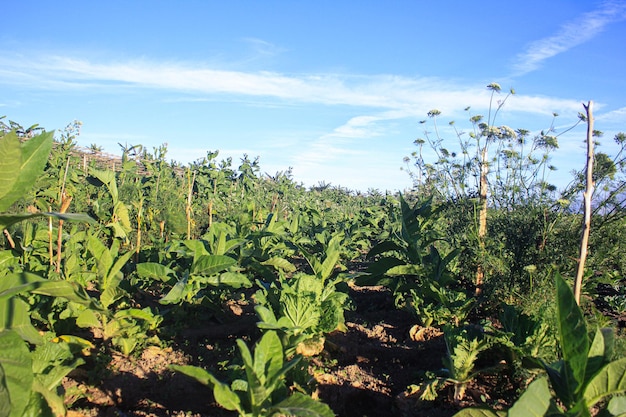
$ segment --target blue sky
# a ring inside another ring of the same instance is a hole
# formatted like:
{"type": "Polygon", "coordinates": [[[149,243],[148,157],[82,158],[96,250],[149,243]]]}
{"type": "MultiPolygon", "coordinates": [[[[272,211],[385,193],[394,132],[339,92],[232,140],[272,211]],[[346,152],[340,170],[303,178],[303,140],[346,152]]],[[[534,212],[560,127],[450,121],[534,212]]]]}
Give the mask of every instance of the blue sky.
{"type": "MultiPolygon", "coordinates": [[[[469,127],[464,109],[470,105],[474,114],[486,113],[490,100],[485,85],[498,81],[504,92],[513,87],[517,94],[508,100],[497,123],[536,131],[550,127],[553,112],[558,113],[557,129],[572,125],[588,100],[595,101],[596,128],[605,132],[602,150],[611,154],[613,136],[626,128],[626,1],[565,0],[489,1],[326,1],[182,1],[69,1],[57,2],[20,0],[4,4],[0,38],[0,114],[24,125],[37,123],[49,129],[61,129],[74,120],[84,122],[78,144],[86,147],[95,142],[111,153],[120,154],[119,143],[154,147],[168,143],[168,158],[185,163],[201,158],[209,151],[220,150],[219,160],[232,155],[235,167],[244,153],[260,159],[261,170],[272,175],[293,166],[294,180],[309,186],[323,182],[355,189],[403,190],[411,185],[402,159],[416,149],[412,141],[423,136],[424,126],[419,123],[430,109],[440,109],[442,122],[454,120],[458,128],[469,127]]],[[[552,161],[559,169],[549,179],[561,186],[569,182],[571,170],[584,168],[584,125],[559,138],[560,146],[552,161]]],[[[444,129],[442,135],[454,145],[454,137],[444,129]]]]}

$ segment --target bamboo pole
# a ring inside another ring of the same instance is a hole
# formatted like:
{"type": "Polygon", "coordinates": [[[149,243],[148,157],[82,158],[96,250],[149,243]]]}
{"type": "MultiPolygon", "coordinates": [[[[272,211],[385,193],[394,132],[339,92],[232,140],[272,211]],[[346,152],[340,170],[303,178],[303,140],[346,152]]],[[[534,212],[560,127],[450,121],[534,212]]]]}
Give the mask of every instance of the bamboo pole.
{"type": "Polygon", "coordinates": [[[589,101],[587,105],[583,105],[585,109],[587,118],[587,150],[586,173],[586,189],[583,194],[584,200],[584,216],[582,226],[582,233],[576,278],[574,285],[574,294],[577,304],[580,304],[580,296],[585,264],[588,251],[588,245],[591,223],[591,213],[592,211],[591,202],[594,186],[593,175],[594,153],[593,126],[594,122],[593,117],[593,102],[589,101]]]}

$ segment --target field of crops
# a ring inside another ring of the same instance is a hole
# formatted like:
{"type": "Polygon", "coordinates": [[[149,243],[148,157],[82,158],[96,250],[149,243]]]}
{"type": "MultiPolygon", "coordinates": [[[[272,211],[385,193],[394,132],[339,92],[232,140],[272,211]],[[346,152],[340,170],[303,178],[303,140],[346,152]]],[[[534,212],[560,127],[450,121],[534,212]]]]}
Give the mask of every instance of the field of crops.
{"type": "MultiPolygon", "coordinates": [[[[476,158],[465,141],[458,154],[443,148],[441,137],[416,140],[417,151],[408,159],[416,187],[407,193],[357,192],[323,183],[308,189],[294,181],[290,171],[262,175],[259,161],[244,155],[239,162],[220,159],[217,151],[187,166],[167,161],[167,147],[123,146],[121,159],[102,158],[97,149],[77,149],[75,123],[57,134],[0,120],[0,221],[4,236],[0,243],[0,417],[43,416],[467,416],[622,415],[626,414],[625,300],[626,238],[624,155],[597,154],[589,239],[579,304],[572,284],[579,268],[585,168],[561,194],[541,178],[556,147],[556,135],[548,130],[537,137],[473,117],[476,158]],[[431,163],[421,155],[424,145],[437,151],[438,160],[431,163]],[[487,149],[490,145],[495,158],[487,172],[487,149]]],[[[434,124],[438,115],[435,110],[427,115],[434,124]]],[[[623,146],[626,138],[620,134],[614,139],[623,146]]]]}

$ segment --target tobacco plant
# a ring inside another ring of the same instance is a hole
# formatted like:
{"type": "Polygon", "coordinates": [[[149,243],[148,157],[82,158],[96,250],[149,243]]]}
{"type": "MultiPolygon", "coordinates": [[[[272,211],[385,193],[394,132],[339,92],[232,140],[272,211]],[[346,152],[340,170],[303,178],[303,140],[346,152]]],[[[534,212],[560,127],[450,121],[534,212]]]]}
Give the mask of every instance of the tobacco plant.
{"type": "MultiPolygon", "coordinates": [[[[27,415],[65,415],[65,409],[62,396],[56,393],[62,378],[82,362],[76,359],[62,336],[53,340],[45,339],[51,332],[41,332],[32,325],[28,296],[34,294],[52,297],[61,297],[73,302],[95,309],[99,308],[80,286],[72,282],[46,279],[24,271],[9,251],[0,251],[0,357],[0,415],[11,417],[27,415]],[[32,353],[27,342],[37,346],[32,353]]],[[[52,134],[41,134],[22,143],[13,131],[0,136],[0,213],[0,228],[4,228],[29,218],[56,215],[52,213],[7,214],[3,213],[32,186],[45,165],[52,143],[52,134]]],[[[76,336],[64,339],[77,341],[76,336]]]]}
{"type": "Polygon", "coordinates": [[[338,329],[345,329],[344,310],[351,308],[347,293],[340,290],[342,280],[336,279],[325,282],[315,276],[302,273],[298,273],[289,279],[283,277],[277,282],[270,284],[268,288],[263,287],[255,293],[255,300],[257,304],[255,310],[260,319],[258,327],[264,330],[273,330],[280,333],[286,354],[290,356],[295,352],[301,353],[306,356],[312,356],[321,352],[324,347],[324,335],[338,329]]]}
{"type": "Polygon", "coordinates": [[[225,409],[235,411],[242,417],[291,416],[326,417],[334,416],[332,410],[326,405],[306,395],[297,392],[290,395],[285,382],[285,374],[298,363],[301,357],[296,357],[285,363],[282,345],[277,334],[272,331],[266,331],[255,347],[253,356],[246,344],[239,338],[237,342],[245,372],[245,379],[236,379],[227,384],[217,379],[213,374],[199,367],[191,366],[170,365],[171,369],[184,374],[211,388],[215,399],[225,409]]]}
{"type": "Polygon", "coordinates": [[[369,251],[367,258],[372,260],[365,273],[355,279],[359,285],[383,285],[391,289],[398,306],[403,306],[414,312],[422,324],[439,326],[451,321],[458,325],[463,323],[475,301],[460,289],[455,288],[456,280],[449,267],[460,252],[454,249],[443,257],[435,245],[442,239],[436,225],[439,208],[434,206],[432,199],[416,203],[412,208],[400,194],[401,214],[401,229],[396,235],[377,244],[369,251]]]}
{"type": "Polygon", "coordinates": [[[531,383],[511,408],[506,412],[495,411],[484,409],[467,409],[455,414],[459,417],[529,416],[533,417],[548,416],[590,417],[593,409],[594,415],[611,416],[623,416],[626,412],[626,403],[623,396],[626,392],[626,357],[611,361],[614,338],[612,329],[597,329],[590,340],[583,312],[577,304],[571,288],[560,275],[556,275],[556,290],[560,348],[562,359],[550,364],[543,363],[547,376],[540,377],[531,383]]]}
{"type": "Polygon", "coordinates": [[[446,344],[446,355],[443,359],[443,367],[431,378],[418,385],[410,387],[412,391],[420,393],[420,398],[424,400],[434,400],[438,395],[438,391],[449,385],[453,385],[453,402],[458,405],[464,397],[467,387],[479,374],[495,372],[501,368],[500,364],[478,368],[477,363],[480,355],[499,344],[507,342],[490,335],[482,329],[474,327],[467,327],[463,328],[448,326],[444,328],[444,337],[446,344]]]}

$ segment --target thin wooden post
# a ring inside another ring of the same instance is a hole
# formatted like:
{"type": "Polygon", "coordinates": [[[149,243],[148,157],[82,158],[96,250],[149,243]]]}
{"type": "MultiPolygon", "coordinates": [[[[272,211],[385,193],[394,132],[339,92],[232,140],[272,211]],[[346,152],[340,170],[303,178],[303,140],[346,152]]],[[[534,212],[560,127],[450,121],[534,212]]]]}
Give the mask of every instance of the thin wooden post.
{"type": "Polygon", "coordinates": [[[583,105],[585,109],[587,118],[587,150],[586,173],[586,189],[583,194],[584,200],[584,216],[582,226],[582,233],[580,249],[580,255],[578,261],[577,273],[574,285],[574,294],[577,304],[580,304],[580,296],[585,265],[588,249],[588,245],[591,223],[591,213],[592,211],[591,202],[594,186],[593,175],[594,153],[593,124],[593,102],[589,101],[587,105],[583,105]]]}

